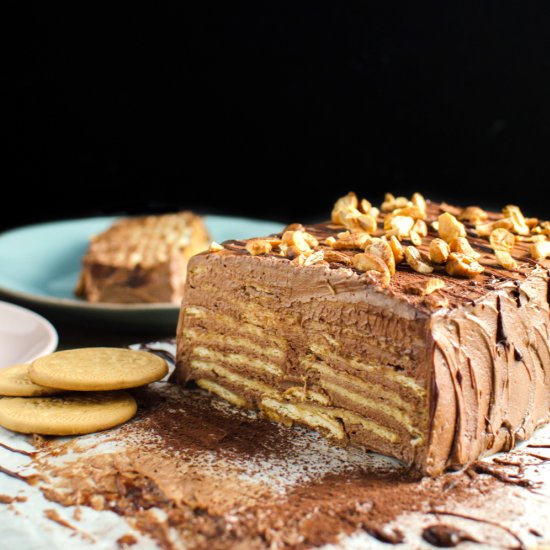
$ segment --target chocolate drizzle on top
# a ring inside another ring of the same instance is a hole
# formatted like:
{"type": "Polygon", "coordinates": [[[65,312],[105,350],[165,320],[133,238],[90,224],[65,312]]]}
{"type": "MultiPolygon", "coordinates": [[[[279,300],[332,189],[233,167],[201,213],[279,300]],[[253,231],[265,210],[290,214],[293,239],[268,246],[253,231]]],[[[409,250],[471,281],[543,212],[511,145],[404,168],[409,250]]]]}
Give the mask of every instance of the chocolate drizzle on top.
{"type": "Polygon", "coordinates": [[[504,327],[502,311],[501,298],[499,295],[496,299],[497,313],[497,321],[496,344],[499,345],[507,345],[507,338],[504,327]]]}

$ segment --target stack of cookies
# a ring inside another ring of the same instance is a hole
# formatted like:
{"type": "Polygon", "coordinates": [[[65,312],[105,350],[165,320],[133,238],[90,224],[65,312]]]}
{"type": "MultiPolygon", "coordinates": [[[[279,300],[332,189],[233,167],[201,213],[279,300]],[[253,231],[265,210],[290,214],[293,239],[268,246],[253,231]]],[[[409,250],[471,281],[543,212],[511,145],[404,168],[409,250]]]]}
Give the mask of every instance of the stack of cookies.
{"type": "Polygon", "coordinates": [[[168,372],[167,362],[152,353],[116,348],[84,348],[57,352],[38,359],[29,365],[16,365],[0,370],[0,396],[7,396],[0,399],[0,426],[17,432],[47,435],[74,435],[90,433],[111,428],[130,420],[137,413],[137,405],[134,397],[124,390],[141,386],[162,379],[168,372]]]}

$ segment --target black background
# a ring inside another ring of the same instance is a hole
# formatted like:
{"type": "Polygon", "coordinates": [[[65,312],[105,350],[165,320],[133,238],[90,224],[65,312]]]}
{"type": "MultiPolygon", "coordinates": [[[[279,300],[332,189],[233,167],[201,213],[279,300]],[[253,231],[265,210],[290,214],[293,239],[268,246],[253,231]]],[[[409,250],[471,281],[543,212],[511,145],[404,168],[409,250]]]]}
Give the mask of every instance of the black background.
{"type": "Polygon", "coordinates": [[[12,2],[1,22],[3,35],[12,30],[3,50],[1,132],[5,134],[0,229],[48,219],[128,212],[158,212],[190,207],[198,210],[292,221],[327,217],[334,199],[351,189],[378,203],[387,189],[397,194],[421,190],[427,197],[499,207],[510,202],[522,205],[526,214],[548,217],[550,129],[550,3],[504,2],[405,4],[386,2],[213,2],[194,0],[175,3],[154,1],[145,7],[79,2],[66,6],[44,2],[37,6],[12,2]]]}

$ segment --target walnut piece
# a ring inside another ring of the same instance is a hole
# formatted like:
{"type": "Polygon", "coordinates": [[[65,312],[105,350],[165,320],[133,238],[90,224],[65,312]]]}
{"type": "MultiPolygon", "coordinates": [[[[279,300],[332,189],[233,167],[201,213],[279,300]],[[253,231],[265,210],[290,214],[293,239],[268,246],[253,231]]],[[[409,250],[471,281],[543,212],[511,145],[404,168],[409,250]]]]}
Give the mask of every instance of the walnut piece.
{"type": "Polygon", "coordinates": [[[506,219],[496,220],[497,221],[482,224],[478,224],[475,228],[478,236],[483,237],[488,237],[495,229],[499,228],[503,228],[509,230],[513,230],[513,224],[511,219],[505,218],[506,219]]]}
{"type": "Polygon", "coordinates": [[[411,230],[409,237],[410,241],[414,244],[412,245],[418,246],[422,245],[422,239],[420,235],[415,231],[411,230]]]}
{"type": "Polygon", "coordinates": [[[249,241],[248,241],[245,247],[248,252],[253,256],[258,255],[268,254],[273,249],[270,243],[264,239],[254,239],[249,241]]]}
{"type": "Polygon", "coordinates": [[[283,233],[287,231],[305,231],[305,229],[303,225],[299,223],[292,223],[288,225],[287,225],[283,231],[283,233]]]}
{"type": "Polygon", "coordinates": [[[358,205],[358,200],[356,194],[350,191],[348,194],[338,199],[334,205],[331,215],[331,219],[334,224],[343,224],[340,217],[341,213],[351,210],[357,209],[358,205]]]}
{"type": "MultiPolygon", "coordinates": [[[[338,234],[338,238],[331,242],[330,246],[335,250],[347,249],[349,250],[358,249],[363,250],[366,245],[371,241],[371,237],[366,233],[351,233],[347,232],[338,234]]],[[[328,244],[328,238],[327,241],[328,244]]]]}
{"type": "Polygon", "coordinates": [[[417,219],[414,225],[412,230],[416,232],[420,237],[426,237],[428,234],[428,228],[426,222],[422,219],[417,219]]]}
{"type": "Polygon", "coordinates": [[[351,265],[351,261],[350,257],[343,253],[335,250],[324,250],[324,260],[328,262],[335,263],[341,263],[347,265],[351,265]]]}
{"type": "Polygon", "coordinates": [[[414,225],[414,219],[410,217],[398,215],[399,216],[388,216],[384,221],[384,228],[386,231],[386,236],[396,236],[399,240],[409,237],[411,231],[414,225]]]}
{"type": "Polygon", "coordinates": [[[434,268],[429,264],[429,259],[424,256],[418,249],[413,246],[409,246],[405,248],[405,258],[409,266],[414,270],[420,273],[429,274],[433,272],[434,268]]]}
{"type": "Polygon", "coordinates": [[[354,256],[352,261],[354,266],[357,270],[365,272],[374,276],[375,281],[385,286],[389,285],[391,279],[391,275],[387,265],[380,257],[367,253],[359,253],[354,256]]]}
{"type": "Polygon", "coordinates": [[[222,245],[214,241],[212,241],[209,248],[209,252],[211,252],[213,253],[222,251],[224,248],[222,245]]]}
{"type": "Polygon", "coordinates": [[[502,228],[497,228],[492,231],[489,237],[491,247],[495,250],[510,252],[513,248],[515,243],[515,236],[506,229],[502,228]]]}
{"type": "Polygon", "coordinates": [[[533,259],[538,260],[544,260],[550,256],[550,241],[540,241],[531,245],[530,249],[530,253],[533,259]]]}
{"type": "Polygon", "coordinates": [[[457,277],[468,278],[472,278],[484,271],[484,267],[475,260],[475,259],[461,253],[453,252],[449,256],[446,265],[446,270],[449,275],[457,277]]]}
{"type": "Polygon", "coordinates": [[[481,255],[472,248],[468,240],[464,237],[456,237],[449,245],[451,252],[456,252],[464,254],[471,257],[475,259],[479,259],[481,255]]]}
{"type": "Polygon", "coordinates": [[[507,205],[503,210],[503,215],[507,218],[511,220],[512,224],[512,229],[514,233],[525,236],[529,234],[530,230],[521,211],[519,207],[514,205],[507,205]]]}
{"type": "Polygon", "coordinates": [[[517,263],[512,257],[509,251],[496,249],[494,252],[498,263],[506,269],[513,270],[517,268],[517,263]]]}
{"type": "Polygon", "coordinates": [[[293,247],[301,253],[310,250],[310,246],[306,241],[303,231],[285,231],[282,236],[283,243],[288,245],[289,247],[293,247]]]}
{"type": "Polygon", "coordinates": [[[388,268],[391,276],[395,273],[396,267],[394,255],[390,244],[386,241],[379,238],[375,238],[365,246],[365,252],[379,257],[385,262],[388,268]]]}
{"type": "Polygon", "coordinates": [[[430,243],[429,248],[429,252],[430,260],[437,264],[445,264],[450,253],[450,249],[448,244],[442,239],[438,238],[434,238],[430,243]]]}
{"type": "Polygon", "coordinates": [[[475,225],[477,225],[487,220],[488,216],[487,212],[483,210],[477,206],[469,206],[464,209],[460,215],[458,219],[462,221],[466,221],[475,225]]]}
{"type": "Polygon", "coordinates": [[[405,197],[394,197],[394,195],[390,193],[386,193],[384,198],[384,202],[382,203],[381,208],[382,212],[391,212],[396,209],[401,208],[412,205],[412,203],[405,197]]]}
{"type": "Polygon", "coordinates": [[[407,285],[405,289],[407,293],[425,296],[432,294],[432,293],[445,287],[445,282],[441,279],[433,277],[429,277],[408,285],[407,285]]]}
{"type": "Polygon", "coordinates": [[[401,243],[396,237],[392,235],[388,241],[394,256],[395,264],[399,264],[403,261],[405,257],[404,253],[404,249],[401,243]]]}
{"type": "Polygon", "coordinates": [[[420,193],[416,192],[412,194],[411,200],[412,204],[418,208],[421,212],[426,213],[427,206],[426,201],[423,196],[420,193]]]}
{"type": "Polygon", "coordinates": [[[464,225],[455,218],[452,214],[445,212],[438,217],[438,229],[439,237],[448,243],[452,242],[456,237],[466,237],[466,230],[464,225]]]}
{"type": "Polygon", "coordinates": [[[302,266],[310,266],[319,263],[324,262],[325,258],[324,257],[324,253],[322,250],[314,251],[309,251],[302,253],[296,257],[293,261],[295,263],[302,266]]]}

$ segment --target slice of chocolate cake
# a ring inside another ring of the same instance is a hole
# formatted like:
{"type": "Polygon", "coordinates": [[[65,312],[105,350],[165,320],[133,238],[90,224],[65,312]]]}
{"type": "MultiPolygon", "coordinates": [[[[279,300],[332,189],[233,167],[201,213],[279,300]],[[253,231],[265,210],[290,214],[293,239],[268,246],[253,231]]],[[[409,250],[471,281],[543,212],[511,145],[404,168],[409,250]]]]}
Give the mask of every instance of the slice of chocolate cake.
{"type": "Polygon", "coordinates": [[[91,302],[129,303],[168,302],[179,303],[181,300],[188,259],[193,255],[207,249],[209,245],[209,237],[201,218],[190,212],[153,216],[146,216],[119,220],[106,231],[92,238],[87,254],[83,259],[83,266],[76,293],[91,302]]]}
{"type": "Polygon", "coordinates": [[[388,195],[380,211],[351,194],[335,203],[331,222],[305,227],[295,224],[280,235],[265,238],[226,242],[220,250],[195,256],[190,262],[177,334],[177,372],[181,385],[189,380],[238,406],[258,409],[275,421],[308,425],[341,445],[354,444],[398,458],[423,474],[436,475],[448,467],[458,468],[529,437],[537,426],[549,421],[550,386],[549,253],[549,223],[523,217],[518,207],[506,207],[501,214],[487,213],[476,207],[460,208],[426,202],[416,193],[411,200],[388,195]]]}

